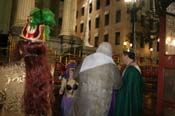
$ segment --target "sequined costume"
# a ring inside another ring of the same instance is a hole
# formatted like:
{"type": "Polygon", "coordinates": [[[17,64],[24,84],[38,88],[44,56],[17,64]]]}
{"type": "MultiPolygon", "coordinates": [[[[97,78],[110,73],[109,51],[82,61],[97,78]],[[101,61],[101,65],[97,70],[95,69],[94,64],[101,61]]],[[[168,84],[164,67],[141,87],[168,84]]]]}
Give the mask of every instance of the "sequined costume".
{"type": "Polygon", "coordinates": [[[71,79],[63,79],[62,82],[62,88],[60,89],[64,88],[65,92],[64,90],[64,94],[63,96],[61,105],[62,111],[62,116],[71,116],[72,110],[73,110],[72,107],[73,109],[72,105],[73,101],[73,97],[75,96],[75,92],[78,88],[78,84],[75,80],[71,79]]]}
{"type": "Polygon", "coordinates": [[[63,93],[64,91],[64,94],[62,98],[61,106],[62,112],[62,116],[71,116],[72,114],[73,108],[72,106],[74,101],[73,100],[73,99],[75,95],[76,90],[78,89],[78,85],[77,81],[74,80],[74,71],[76,67],[76,63],[75,62],[71,62],[71,63],[67,65],[65,77],[62,80],[61,84],[60,93],[63,93]]]}

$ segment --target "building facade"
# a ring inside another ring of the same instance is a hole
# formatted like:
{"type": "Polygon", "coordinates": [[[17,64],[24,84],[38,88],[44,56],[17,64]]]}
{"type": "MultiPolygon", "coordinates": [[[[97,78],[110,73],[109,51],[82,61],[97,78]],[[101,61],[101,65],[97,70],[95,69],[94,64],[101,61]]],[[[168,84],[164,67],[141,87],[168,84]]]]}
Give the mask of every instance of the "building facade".
{"type": "MultiPolygon", "coordinates": [[[[130,43],[132,43],[132,32],[133,28],[132,17],[132,13],[133,3],[127,3],[123,0],[79,0],[72,2],[69,0],[49,0],[45,1],[39,0],[16,0],[4,2],[3,0],[0,1],[2,3],[0,8],[2,9],[4,4],[6,7],[1,11],[0,15],[2,15],[0,21],[0,31],[3,33],[8,33],[12,29],[15,33],[19,33],[21,28],[25,23],[31,9],[35,7],[44,8],[48,8],[52,10],[55,14],[56,26],[52,28],[51,36],[51,40],[49,44],[51,47],[58,50],[58,54],[66,45],[62,44],[62,40],[66,36],[65,40],[70,43],[76,39],[82,40],[85,46],[90,49],[95,49],[101,42],[105,41],[111,43],[113,48],[113,54],[119,57],[118,62],[121,58],[121,54],[124,48],[131,47],[130,43]],[[8,15],[3,14],[4,10],[8,15]],[[57,46],[63,46],[61,48],[57,46]],[[77,4],[74,3],[77,2],[77,4]]],[[[154,22],[155,0],[136,0],[136,19],[134,23],[135,29],[135,33],[136,43],[135,41],[136,48],[136,52],[139,59],[149,60],[151,58],[157,60],[157,47],[157,36],[154,35],[155,32],[149,31],[156,29],[154,22]],[[153,48],[153,51],[150,51],[150,48],[153,48]],[[152,27],[149,25],[153,25],[152,27]]],[[[68,47],[64,49],[69,49],[68,47]]]]}
{"type": "MultiPolygon", "coordinates": [[[[133,4],[131,3],[127,3],[123,0],[78,0],[77,7],[77,12],[76,19],[77,17],[76,33],[81,39],[85,41],[85,46],[88,45],[95,47],[97,47],[100,43],[104,41],[109,42],[111,43],[114,51],[113,52],[114,55],[120,56],[123,50],[123,49],[127,48],[132,47],[131,42],[132,44],[132,38],[133,24],[132,20],[133,16],[132,17],[133,4]]],[[[136,52],[139,59],[146,59],[145,61],[150,59],[150,57],[157,57],[157,41],[150,41],[152,42],[146,41],[148,37],[144,37],[145,33],[147,33],[148,30],[145,29],[145,26],[149,26],[148,25],[145,20],[147,17],[146,11],[147,12],[154,10],[153,7],[155,5],[154,0],[153,1],[149,0],[137,0],[136,3],[136,9],[135,13],[136,13],[134,25],[135,27],[135,34],[136,42],[135,40],[136,52]],[[154,47],[154,51],[150,51],[150,47],[154,47]],[[154,54],[150,52],[153,52],[156,51],[154,54]],[[155,56],[150,56],[153,55],[155,56]]],[[[122,57],[119,57],[119,61],[120,59],[122,57]]],[[[156,38],[153,39],[156,40],[156,38]]]]}

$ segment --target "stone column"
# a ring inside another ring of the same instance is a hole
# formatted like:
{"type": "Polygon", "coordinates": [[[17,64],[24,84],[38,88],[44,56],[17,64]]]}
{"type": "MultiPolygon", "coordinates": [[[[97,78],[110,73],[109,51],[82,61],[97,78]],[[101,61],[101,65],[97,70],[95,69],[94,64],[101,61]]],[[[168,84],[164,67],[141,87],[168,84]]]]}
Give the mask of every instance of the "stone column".
{"type": "Polygon", "coordinates": [[[35,6],[35,0],[17,0],[17,8],[16,15],[14,21],[15,19],[14,24],[14,26],[20,27],[24,25],[26,22],[27,18],[30,14],[30,12],[35,6]]]}
{"type": "Polygon", "coordinates": [[[59,35],[75,35],[75,31],[76,17],[76,8],[77,0],[64,0],[64,5],[63,16],[63,20],[61,34],[59,35]]]}
{"type": "Polygon", "coordinates": [[[6,0],[1,0],[0,3],[0,18],[1,16],[0,21],[0,33],[2,33],[7,34],[9,30],[10,23],[11,11],[13,1],[12,0],[8,0],[4,1],[6,0]]]}

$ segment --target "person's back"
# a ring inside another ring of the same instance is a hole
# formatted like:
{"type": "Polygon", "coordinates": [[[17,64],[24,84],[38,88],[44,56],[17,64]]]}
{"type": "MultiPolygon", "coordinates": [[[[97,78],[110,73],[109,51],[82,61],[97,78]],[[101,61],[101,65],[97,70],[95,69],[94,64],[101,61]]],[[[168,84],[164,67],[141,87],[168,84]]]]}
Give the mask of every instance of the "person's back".
{"type": "Polygon", "coordinates": [[[84,60],[80,70],[79,77],[79,88],[76,97],[77,98],[75,104],[76,105],[75,116],[107,116],[110,106],[111,101],[111,97],[113,88],[117,88],[117,84],[119,87],[119,73],[115,64],[112,59],[112,57],[102,53],[98,52],[95,53],[86,57],[84,60]]]}
{"type": "Polygon", "coordinates": [[[112,91],[113,83],[114,80],[113,71],[115,67],[113,64],[105,64],[105,65],[98,67],[95,69],[91,69],[88,71],[87,71],[80,73],[80,80],[81,88],[79,91],[80,96],[82,96],[79,99],[79,108],[80,114],[79,116],[101,116],[107,116],[110,104],[112,91]],[[89,79],[86,78],[86,75],[88,75],[89,79]]]}

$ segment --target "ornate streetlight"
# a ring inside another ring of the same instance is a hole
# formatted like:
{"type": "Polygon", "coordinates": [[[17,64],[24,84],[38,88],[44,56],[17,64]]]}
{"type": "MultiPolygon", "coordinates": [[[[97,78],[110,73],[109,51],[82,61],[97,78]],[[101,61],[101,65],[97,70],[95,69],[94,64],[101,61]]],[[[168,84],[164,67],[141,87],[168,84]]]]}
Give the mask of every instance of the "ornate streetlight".
{"type": "Polygon", "coordinates": [[[130,3],[132,6],[130,9],[131,16],[132,30],[130,41],[132,44],[132,48],[136,49],[136,32],[135,34],[136,28],[137,14],[138,9],[136,5],[136,0],[125,0],[126,3],[130,3]]]}

